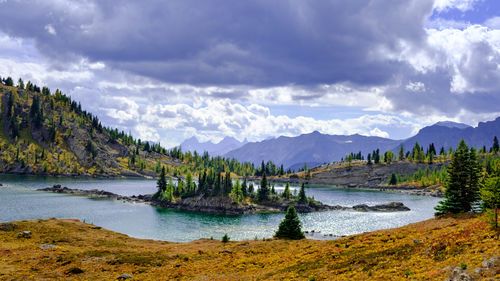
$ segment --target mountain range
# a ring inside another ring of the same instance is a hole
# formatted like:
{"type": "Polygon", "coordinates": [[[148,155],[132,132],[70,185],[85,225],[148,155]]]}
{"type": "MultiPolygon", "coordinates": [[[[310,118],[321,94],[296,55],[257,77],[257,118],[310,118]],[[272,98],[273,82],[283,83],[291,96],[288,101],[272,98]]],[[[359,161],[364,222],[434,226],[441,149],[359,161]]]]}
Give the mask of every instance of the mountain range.
{"type": "Polygon", "coordinates": [[[316,131],[311,133],[293,137],[287,137],[283,136],[258,142],[250,142],[225,154],[224,157],[235,158],[241,161],[247,161],[258,165],[262,162],[270,160],[277,164],[283,164],[286,169],[299,170],[305,163],[308,167],[339,160],[352,152],[356,153],[361,151],[364,156],[378,148],[381,153],[390,150],[397,152],[402,144],[406,152],[412,148],[417,141],[424,149],[433,143],[437,149],[451,147],[456,148],[460,140],[464,139],[469,146],[481,147],[485,146],[489,149],[492,145],[494,136],[500,136],[500,117],[495,120],[479,123],[476,128],[465,124],[446,121],[422,128],[416,135],[407,139],[399,140],[377,137],[354,135],[332,135],[322,134],[316,131]]]}
{"type": "Polygon", "coordinates": [[[219,142],[215,143],[209,141],[205,142],[199,142],[197,138],[193,136],[181,143],[180,147],[181,147],[182,151],[192,151],[192,152],[196,151],[199,153],[208,152],[212,156],[221,156],[231,151],[241,147],[247,143],[248,143],[246,139],[241,142],[236,139],[232,137],[226,137],[219,142]]]}

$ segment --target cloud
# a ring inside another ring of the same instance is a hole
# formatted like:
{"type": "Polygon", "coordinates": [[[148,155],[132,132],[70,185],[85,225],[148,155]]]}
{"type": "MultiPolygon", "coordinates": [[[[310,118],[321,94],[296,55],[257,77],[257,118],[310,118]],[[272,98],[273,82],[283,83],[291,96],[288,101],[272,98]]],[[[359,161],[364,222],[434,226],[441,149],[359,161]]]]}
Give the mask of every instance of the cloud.
{"type": "Polygon", "coordinates": [[[167,1],[152,0],[146,1],[122,1],[120,5],[110,0],[91,1],[37,0],[33,1],[8,1],[0,3],[0,29],[14,37],[32,38],[41,52],[52,59],[66,62],[70,59],[78,60],[82,57],[92,62],[104,62],[108,66],[165,82],[195,85],[239,85],[266,86],[333,84],[347,81],[362,85],[378,85],[386,83],[401,66],[397,62],[379,59],[373,50],[381,49],[398,51],[397,41],[420,42],[426,35],[421,24],[432,10],[432,0],[378,1],[319,1],[307,2],[296,0],[262,1],[203,1],[189,0],[167,1]],[[386,13],[389,4],[392,12],[386,13]]]}
{"type": "Polygon", "coordinates": [[[475,3],[482,1],[483,0],[435,0],[434,3],[434,9],[439,12],[446,11],[452,9],[456,9],[462,11],[462,12],[467,11],[473,9],[475,3]]]}
{"type": "Polygon", "coordinates": [[[499,115],[500,89],[500,33],[497,16],[480,25],[438,17],[451,10],[468,11],[475,8],[475,0],[453,0],[313,1],[309,2],[289,0],[267,1],[214,1],[177,0],[122,1],[120,5],[110,0],[95,1],[35,0],[31,1],[0,1],[0,74],[21,77],[52,88],[60,88],[98,115],[105,124],[132,131],[144,139],[166,139],[173,145],[192,135],[215,140],[225,135],[254,140],[280,135],[294,135],[318,130],[325,133],[394,136],[394,127],[411,133],[423,126],[442,119],[464,122],[472,125],[499,115]],[[341,107],[347,111],[357,110],[357,114],[321,117],[313,114],[302,116],[298,112],[272,113],[273,106],[305,107],[311,113],[315,107],[341,107]]]}

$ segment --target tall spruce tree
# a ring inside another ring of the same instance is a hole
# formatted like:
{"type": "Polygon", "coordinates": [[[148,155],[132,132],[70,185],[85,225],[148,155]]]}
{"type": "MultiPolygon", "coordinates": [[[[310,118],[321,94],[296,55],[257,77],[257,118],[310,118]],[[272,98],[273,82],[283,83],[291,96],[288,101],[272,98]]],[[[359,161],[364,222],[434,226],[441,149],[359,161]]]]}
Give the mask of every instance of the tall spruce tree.
{"type": "Polygon", "coordinates": [[[161,170],[160,176],[158,180],[157,179],[157,184],[158,192],[160,193],[165,191],[167,186],[166,175],[165,171],[165,167],[163,166],[161,170]]]}
{"type": "Polygon", "coordinates": [[[495,153],[499,152],[500,148],[499,142],[497,136],[495,136],[494,139],[492,148],[492,152],[495,153]]]}
{"type": "Polygon", "coordinates": [[[445,199],[439,202],[439,205],[434,208],[437,210],[436,215],[451,213],[469,212],[473,210],[475,204],[478,200],[478,187],[480,172],[480,167],[476,157],[475,149],[470,150],[462,138],[456,151],[452,156],[451,162],[447,169],[448,176],[446,184],[445,199]]]}
{"type": "Polygon", "coordinates": [[[269,189],[266,176],[266,175],[265,171],[262,176],[260,190],[259,188],[258,195],[258,200],[262,201],[270,199],[269,198],[269,189]]]}
{"type": "Polygon", "coordinates": [[[297,201],[302,204],[308,203],[306,202],[308,201],[305,193],[305,185],[303,182],[302,184],[299,192],[297,201]]]}
{"type": "Polygon", "coordinates": [[[305,238],[304,234],[301,229],[301,223],[296,211],[293,206],[288,206],[287,212],[283,221],[281,222],[277,231],[274,236],[278,238],[294,239],[296,240],[305,238]]]}

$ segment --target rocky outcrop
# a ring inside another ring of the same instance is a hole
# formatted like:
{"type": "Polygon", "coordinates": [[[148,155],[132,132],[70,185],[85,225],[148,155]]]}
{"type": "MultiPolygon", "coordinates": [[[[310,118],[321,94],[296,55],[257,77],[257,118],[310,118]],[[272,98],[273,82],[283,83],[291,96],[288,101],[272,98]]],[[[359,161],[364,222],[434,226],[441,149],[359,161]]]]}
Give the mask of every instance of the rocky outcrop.
{"type": "Polygon", "coordinates": [[[237,203],[233,202],[232,198],[227,196],[205,197],[202,195],[186,198],[174,202],[162,201],[156,199],[151,195],[123,196],[107,191],[94,189],[90,190],[72,189],[58,185],[37,190],[47,192],[60,193],[84,196],[95,198],[102,198],[119,200],[127,202],[145,203],[160,207],[170,208],[187,211],[210,213],[234,214],[234,215],[254,213],[283,212],[291,205],[295,207],[297,211],[305,213],[312,212],[334,210],[376,211],[406,211],[411,210],[399,202],[392,202],[375,206],[359,205],[352,207],[346,207],[337,205],[333,206],[327,205],[317,201],[302,204],[288,200],[266,201],[257,204],[244,202],[237,203]]]}
{"type": "Polygon", "coordinates": [[[423,163],[396,162],[389,164],[367,165],[363,163],[350,166],[341,166],[335,167],[321,166],[319,170],[312,169],[311,179],[304,179],[294,175],[289,177],[273,178],[267,179],[271,182],[291,183],[322,184],[348,188],[358,188],[375,189],[379,190],[401,192],[418,195],[424,195],[442,197],[443,195],[442,191],[436,187],[418,188],[410,186],[400,186],[394,187],[386,185],[392,173],[403,175],[412,175],[420,169],[424,170],[428,167],[431,171],[434,169],[441,169],[443,165],[447,165],[448,163],[427,164],[423,163]]]}
{"type": "Polygon", "coordinates": [[[400,202],[390,202],[388,203],[371,206],[365,205],[367,204],[363,204],[352,206],[353,210],[360,211],[386,211],[390,212],[395,211],[409,211],[410,209],[402,203],[400,202]]]}

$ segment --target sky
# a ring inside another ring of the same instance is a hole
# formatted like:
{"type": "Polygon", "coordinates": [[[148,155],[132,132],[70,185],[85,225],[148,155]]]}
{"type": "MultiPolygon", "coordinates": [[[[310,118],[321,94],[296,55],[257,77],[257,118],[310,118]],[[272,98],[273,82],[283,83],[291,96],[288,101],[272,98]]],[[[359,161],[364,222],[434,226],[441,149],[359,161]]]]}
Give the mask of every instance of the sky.
{"type": "Polygon", "coordinates": [[[327,134],[355,134],[403,139],[414,135],[421,128],[439,121],[449,120],[476,126],[478,122],[492,120],[500,115],[500,1],[496,0],[274,0],[233,1],[229,0],[72,0],[0,0],[0,76],[19,78],[62,91],[81,103],[83,108],[97,115],[104,125],[121,129],[143,140],[158,142],[167,147],[172,147],[193,136],[202,141],[219,141],[226,136],[256,141],[283,135],[294,136],[315,131],[327,134]]]}

